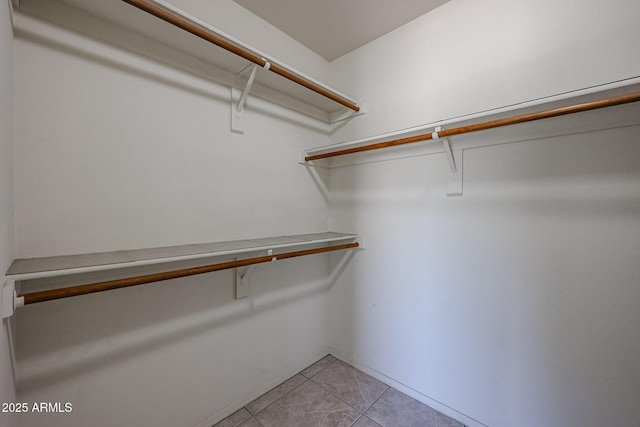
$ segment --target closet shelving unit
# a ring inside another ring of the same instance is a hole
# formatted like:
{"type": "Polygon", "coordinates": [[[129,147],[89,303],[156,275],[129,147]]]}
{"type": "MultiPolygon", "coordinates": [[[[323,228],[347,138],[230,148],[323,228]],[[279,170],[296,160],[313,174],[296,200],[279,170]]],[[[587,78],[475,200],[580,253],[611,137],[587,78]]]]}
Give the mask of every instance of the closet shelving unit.
{"type": "MultiPolygon", "coordinates": [[[[79,13],[91,16],[95,23],[91,27],[99,29],[104,22],[132,31],[195,60],[186,65],[173,54],[160,58],[179,68],[185,68],[200,75],[233,87],[238,96],[231,100],[237,110],[241,111],[243,106],[238,107],[240,93],[261,97],[329,123],[350,118],[364,113],[363,106],[352,98],[244,42],[240,33],[237,38],[186,12],[163,0],[121,0],[99,1],[75,0],[13,0],[19,3],[18,12],[45,18],[79,13]],[[207,64],[221,71],[224,76],[212,72],[206,67],[193,64],[207,64]]],[[[101,29],[95,33],[99,38],[121,45],[122,34],[110,35],[108,30],[101,29]]],[[[142,54],[159,54],[153,50],[142,54]]]]}
{"type": "MultiPolygon", "coordinates": [[[[416,128],[334,145],[312,149],[300,156],[299,163],[311,166],[325,166],[332,167],[334,163],[314,163],[314,161],[330,160],[337,157],[417,143],[431,141],[442,144],[441,149],[445,153],[449,167],[447,187],[447,196],[462,196],[463,188],[463,149],[459,146],[453,147],[449,137],[541,120],[639,102],[640,98],[640,91],[631,91],[627,93],[612,95],[599,99],[551,108],[468,124],[470,119],[480,119],[498,113],[494,111],[476,115],[423,126],[416,128]],[[443,125],[453,125],[465,123],[461,126],[442,129],[443,125]]],[[[616,88],[631,86],[637,89],[639,77],[630,80],[608,85],[616,88]]],[[[605,90],[602,88],[591,88],[572,95],[577,96],[605,90]]],[[[502,112],[512,111],[513,107],[502,112]]]]}
{"type": "Polygon", "coordinates": [[[550,109],[493,120],[443,130],[437,127],[431,132],[401,138],[397,138],[369,144],[355,144],[349,147],[350,143],[337,149],[333,148],[322,148],[308,151],[304,159],[306,162],[374,150],[425,141],[433,140],[496,128],[572,114],[636,102],[640,101],[640,91],[630,93],[562,107],[550,109]]]}
{"type": "MultiPolygon", "coordinates": [[[[1,318],[11,316],[16,308],[25,305],[228,269],[236,269],[236,297],[240,298],[248,295],[248,276],[254,265],[321,253],[354,249],[360,246],[357,235],[332,232],[184,245],[178,246],[15,260],[7,272],[0,300],[1,318]],[[89,276],[100,281],[71,286],[59,286],[65,279],[89,276]],[[146,266],[153,272],[147,274],[129,274],[129,269],[146,266]],[[107,271],[116,271],[124,277],[114,279],[108,275],[107,271]],[[18,295],[16,284],[21,288],[18,295]]],[[[262,86],[258,92],[264,94],[281,93],[275,101],[287,106],[304,106],[302,112],[329,123],[364,113],[355,100],[275,59],[162,0],[121,0],[115,1],[53,0],[13,0],[19,13],[15,23],[18,27],[32,15],[44,17],[48,14],[58,15],[81,13],[92,15],[93,23],[110,22],[142,35],[221,69],[235,76],[235,83],[243,81],[246,69],[253,68],[240,100],[230,99],[232,111],[241,111],[251,87],[262,86]]]]}
{"type": "Polygon", "coordinates": [[[218,31],[214,31],[211,27],[171,8],[166,4],[156,3],[149,0],[122,0],[125,2],[158,18],[237,55],[246,59],[254,64],[303,86],[356,112],[360,111],[360,107],[353,101],[333,90],[284,66],[278,64],[273,60],[268,60],[265,56],[246,46],[232,40],[229,36],[225,36],[218,31]]]}
{"type": "Polygon", "coordinates": [[[13,315],[14,310],[25,305],[173,279],[229,269],[238,269],[275,261],[322,253],[355,249],[359,247],[358,236],[354,234],[331,232],[306,234],[231,241],[215,242],[154,248],[25,259],[18,259],[13,262],[6,274],[7,282],[3,289],[2,300],[2,318],[13,315]],[[67,278],[86,273],[92,273],[92,277],[100,278],[102,273],[112,270],[123,270],[136,267],[149,266],[156,268],[178,262],[198,263],[195,265],[174,267],[164,271],[138,275],[126,275],[122,278],[103,280],[80,285],[57,287],[55,278],[67,278]],[[23,286],[19,294],[16,290],[16,282],[24,282],[38,280],[37,291],[30,290],[28,284],[23,286]],[[226,257],[226,260],[213,263],[210,261],[226,257]]]}

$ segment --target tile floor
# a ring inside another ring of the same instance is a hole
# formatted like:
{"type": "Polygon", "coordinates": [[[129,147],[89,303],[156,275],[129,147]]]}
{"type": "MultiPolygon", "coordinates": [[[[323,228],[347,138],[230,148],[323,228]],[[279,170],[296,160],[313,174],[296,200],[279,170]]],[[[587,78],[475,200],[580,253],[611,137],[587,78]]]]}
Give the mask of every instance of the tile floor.
{"type": "Polygon", "coordinates": [[[322,359],[272,390],[255,400],[213,427],[386,427],[464,427],[462,424],[446,416],[339,360],[329,355],[322,359]]]}

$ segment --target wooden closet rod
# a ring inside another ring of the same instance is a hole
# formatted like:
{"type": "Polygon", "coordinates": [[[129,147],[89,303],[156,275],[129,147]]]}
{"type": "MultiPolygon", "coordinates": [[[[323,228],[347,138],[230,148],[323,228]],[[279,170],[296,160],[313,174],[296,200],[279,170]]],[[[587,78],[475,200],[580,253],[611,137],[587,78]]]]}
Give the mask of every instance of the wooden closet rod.
{"type": "MultiPolygon", "coordinates": [[[[552,109],[484,122],[476,124],[443,130],[436,133],[437,138],[441,138],[521,123],[581,112],[640,101],[640,92],[636,92],[629,94],[623,95],[552,109]]],[[[305,157],[305,161],[309,161],[378,149],[434,139],[434,134],[428,133],[405,138],[398,139],[367,145],[324,153],[305,157]]]]}
{"type": "MultiPolygon", "coordinates": [[[[263,67],[269,62],[260,56],[217,35],[216,34],[190,22],[182,17],[144,0],[123,0],[123,1],[163,20],[192,34],[263,67]]],[[[290,71],[276,64],[270,63],[268,70],[273,72],[332,100],[354,111],[358,112],[361,109],[356,104],[342,97],[337,95],[313,82],[301,77],[290,71]]]]}
{"type": "Polygon", "coordinates": [[[357,248],[360,243],[350,243],[320,248],[296,251],[232,261],[203,266],[170,271],[139,276],[64,288],[29,293],[18,296],[24,298],[24,305],[77,296],[92,293],[100,292],[161,281],[201,274],[228,269],[241,267],[278,260],[334,251],[357,248]]]}

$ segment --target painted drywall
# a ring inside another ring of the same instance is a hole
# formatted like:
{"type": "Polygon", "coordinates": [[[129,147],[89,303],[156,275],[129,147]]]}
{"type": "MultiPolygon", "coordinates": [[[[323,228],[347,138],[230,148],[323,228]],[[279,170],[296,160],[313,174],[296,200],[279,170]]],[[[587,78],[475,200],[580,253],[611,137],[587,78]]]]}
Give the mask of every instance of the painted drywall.
{"type": "Polygon", "coordinates": [[[375,41],[332,62],[332,82],[357,99],[367,103],[367,114],[342,127],[332,135],[333,142],[342,142],[524,102],[614,81],[640,76],[640,54],[636,47],[640,32],[635,17],[640,15],[640,4],[635,0],[551,1],[524,1],[494,0],[479,2],[471,0],[454,0],[375,41]]]}
{"type": "Polygon", "coordinates": [[[249,11],[232,0],[216,1],[215,5],[208,4],[197,0],[172,0],[171,3],[175,6],[256,48],[268,55],[279,60],[316,79],[324,82],[328,81],[330,74],[330,63],[274,26],[249,11]]]}
{"type": "MultiPolygon", "coordinates": [[[[19,10],[32,16],[105,40],[110,43],[172,65],[228,86],[242,87],[249,75],[251,63],[218,47],[204,41],[178,28],[173,27],[150,15],[122,2],[88,2],[81,0],[22,0],[19,10]]],[[[230,0],[223,0],[212,4],[184,1],[171,2],[184,14],[193,16],[236,39],[249,45],[267,58],[274,58],[279,63],[285,63],[301,72],[321,81],[327,81],[329,63],[317,55],[230,0]]],[[[328,112],[337,109],[338,105],[265,70],[257,72],[251,94],[275,102],[324,121],[328,121],[328,112]]]]}
{"type": "Polygon", "coordinates": [[[33,27],[44,35],[40,38],[26,32],[17,39],[16,66],[21,70],[16,79],[16,130],[18,142],[16,149],[16,250],[18,258],[76,253],[302,233],[327,227],[327,200],[317,188],[313,176],[297,163],[299,149],[326,141],[327,135],[317,121],[254,98],[248,99],[245,135],[230,132],[230,89],[104,43],[37,22],[33,27]],[[112,80],[119,84],[105,90],[112,80]]]}
{"type": "MultiPolygon", "coordinates": [[[[4,273],[13,259],[14,239],[13,157],[13,37],[10,10],[10,4],[6,1],[0,1],[0,8],[0,65],[0,287],[4,282],[4,273]]],[[[15,391],[11,355],[11,347],[9,335],[9,320],[5,318],[0,326],[0,398],[0,403],[6,403],[15,402],[15,391]]],[[[0,412],[0,425],[10,427],[16,426],[16,417],[10,413],[0,412]]]]}
{"type": "MultiPolygon", "coordinates": [[[[16,139],[15,156],[16,257],[31,257],[295,234],[328,230],[328,200],[319,187],[327,173],[316,175],[297,163],[298,153],[308,144],[320,144],[328,138],[314,119],[251,97],[247,102],[245,135],[230,133],[229,88],[98,40],[27,18],[28,31],[19,29],[15,42],[16,139]]],[[[19,418],[19,426],[209,426],[326,354],[328,343],[328,256],[320,255],[256,267],[251,277],[252,296],[242,300],[234,300],[234,274],[229,271],[27,307],[17,313],[18,398],[27,402],[71,403],[71,413],[30,413],[19,418]]]]}
{"type": "Polygon", "coordinates": [[[351,228],[366,238],[367,248],[354,259],[334,290],[333,306],[341,314],[334,317],[334,352],[383,379],[395,381],[402,390],[471,426],[596,426],[614,422],[624,425],[637,425],[640,419],[637,407],[640,347],[636,332],[640,326],[637,258],[640,253],[640,211],[639,206],[640,170],[638,141],[640,126],[464,150],[464,196],[456,198],[446,198],[447,162],[441,154],[362,164],[331,170],[333,226],[351,228]]]}
{"type": "MultiPolygon", "coordinates": [[[[640,244],[640,183],[638,106],[571,119],[567,118],[455,139],[454,146],[470,145],[464,152],[464,196],[446,197],[448,164],[443,153],[417,156],[413,149],[401,149],[399,155],[356,155],[330,171],[332,227],[351,229],[365,237],[367,249],[357,256],[332,291],[335,311],[332,342],[338,355],[471,426],[560,426],[639,425],[640,415],[636,402],[640,396],[638,288],[640,244]],[[626,118],[627,122],[609,126],[612,117],[626,118]],[[599,125],[602,129],[584,132],[585,128],[599,125]],[[497,141],[514,143],[491,146],[497,141]]],[[[336,75],[353,95],[369,102],[367,114],[350,122],[332,135],[334,142],[359,138],[625,79],[640,75],[638,3],[633,1],[529,2],[453,0],[426,16],[334,62],[336,75]]]]}
{"type": "MultiPolygon", "coordinates": [[[[362,232],[368,243],[326,298],[326,257],[256,269],[253,298],[234,302],[230,274],[223,273],[86,298],[81,306],[69,301],[26,308],[18,313],[19,399],[73,403],[73,413],[28,415],[20,425],[208,425],[311,361],[331,344],[337,353],[423,399],[479,424],[496,426],[624,424],[637,425],[637,311],[637,200],[638,176],[637,127],[552,139],[539,144],[524,142],[465,151],[465,196],[444,198],[446,163],[440,155],[360,165],[313,173],[295,164],[299,148],[326,144],[326,135],[311,120],[267,103],[251,100],[248,133],[242,137],[228,133],[228,89],[147,59],[77,35],[56,33],[55,37],[24,37],[17,42],[16,234],[18,256],[36,256],[296,233],[326,228],[328,209],[322,190],[329,182],[333,192],[332,227],[362,232]]],[[[484,2],[487,10],[477,10],[473,2],[456,0],[425,17],[335,62],[332,78],[346,92],[371,103],[368,113],[333,133],[335,141],[374,134],[637,75],[632,18],[638,7],[630,2],[611,3],[484,2]],[[513,55],[486,55],[486,45],[509,46],[521,27],[544,39],[513,55]],[[447,68],[431,66],[436,53],[453,55],[457,48],[475,55],[447,68]],[[598,57],[617,61],[585,67],[594,46],[604,47],[598,57]],[[422,52],[432,38],[442,50],[405,59],[407,52],[422,52]],[[433,21],[455,24],[455,18],[464,18],[457,34],[433,21]],[[401,60],[395,67],[379,66],[387,56],[401,60]],[[560,62],[559,73],[535,73],[560,62]],[[585,21],[575,19],[575,10],[585,11],[585,21]],[[445,88],[454,89],[454,98],[444,98],[445,88]]]]}

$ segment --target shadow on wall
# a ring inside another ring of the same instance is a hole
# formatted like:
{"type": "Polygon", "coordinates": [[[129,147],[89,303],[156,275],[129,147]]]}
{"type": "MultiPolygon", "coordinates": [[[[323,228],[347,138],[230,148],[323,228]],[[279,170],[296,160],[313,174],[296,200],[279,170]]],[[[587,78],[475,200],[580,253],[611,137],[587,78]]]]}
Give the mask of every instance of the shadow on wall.
{"type": "MultiPolygon", "coordinates": [[[[200,59],[163,45],[161,49],[156,46],[157,42],[148,40],[141,36],[122,28],[113,29],[103,23],[91,27],[81,23],[64,21],[63,26],[70,27],[79,32],[78,37],[84,37],[82,33],[89,33],[93,38],[93,51],[83,43],[71,41],[62,41],[29,26],[17,27],[15,31],[17,38],[32,43],[106,67],[209,99],[220,101],[226,104],[230,103],[229,87],[235,85],[236,75],[200,59]],[[153,72],[143,65],[137,66],[132,63],[130,55],[137,55],[137,51],[141,53],[140,59],[152,62],[163,69],[187,73],[192,83],[188,83],[185,75],[173,77],[166,73],[153,72]],[[126,45],[130,50],[100,40],[104,35],[95,29],[99,27],[101,32],[107,32],[113,40],[125,40],[126,45]],[[95,49],[97,45],[103,49],[95,49]]],[[[256,111],[261,115],[270,117],[283,123],[288,123],[315,131],[328,136],[330,132],[330,126],[316,119],[291,115],[291,110],[287,108],[273,108],[277,105],[269,102],[263,103],[251,96],[246,105],[246,109],[256,111]]]]}
{"type": "MultiPolygon", "coordinates": [[[[37,33],[18,28],[15,35],[20,39],[46,47],[57,51],[61,53],[72,55],[106,67],[140,77],[147,80],[152,81],[200,96],[221,101],[228,102],[229,98],[211,91],[204,90],[193,85],[189,85],[174,79],[169,78],[129,64],[124,61],[97,54],[73,45],[69,43],[65,43],[37,33]]],[[[167,67],[167,64],[157,61],[153,61],[163,67],[167,67]]],[[[145,57],[146,60],[152,60],[151,58],[145,57]]]]}
{"type": "Polygon", "coordinates": [[[17,313],[17,337],[18,393],[28,393],[110,365],[116,365],[126,359],[157,351],[240,321],[250,319],[261,329],[260,316],[324,292],[334,284],[356,251],[347,251],[332,267],[331,274],[327,277],[325,268],[317,268],[327,264],[317,259],[285,260],[283,265],[264,265],[254,272],[251,281],[252,292],[247,299],[234,300],[234,270],[224,271],[189,277],[124,289],[48,302],[20,309],[17,313]],[[43,368],[42,361],[46,359],[52,360],[43,368]]]}
{"type": "Polygon", "coordinates": [[[638,412],[632,396],[638,396],[637,362],[640,349],[634,330],[638,328],[638,236],[640,220],[640,162],[637,125],[465,150],[465,192],[461,198],[447,198],[444,189],[445,156],[423,156],[332,169],[332,224],[338,228],[348,224],[367,239],[367,250],[346,273],[354,279],[337,287],[350,328],[337,351],[425,396],[491,425],[607,425],[606,419],[628,420],[625,425],[634,425],[638,412]]]}

